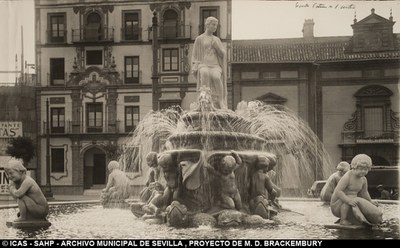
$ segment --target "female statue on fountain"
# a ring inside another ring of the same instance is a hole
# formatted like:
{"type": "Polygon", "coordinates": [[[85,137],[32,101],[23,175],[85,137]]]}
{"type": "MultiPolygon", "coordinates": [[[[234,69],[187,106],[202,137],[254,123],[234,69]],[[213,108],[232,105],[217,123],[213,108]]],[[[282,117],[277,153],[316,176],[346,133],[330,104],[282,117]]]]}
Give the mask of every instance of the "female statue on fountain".
{"type": "Polygon", "coordinates": [[[192,70],[197,80],[197,92],[202,88],[209,88],[211,92],[212,100],[214,107],[221,109],[227,108],[227,88],[224,74],[225,54],[225,50],[219,38],[212,34],[217,30],[218,24],[218,20],[213,17],[208,17],[205,22],[206,30],[203,34],[199,35],[196,39],[194,45],[191,64],[192,64],[192,70]]]}

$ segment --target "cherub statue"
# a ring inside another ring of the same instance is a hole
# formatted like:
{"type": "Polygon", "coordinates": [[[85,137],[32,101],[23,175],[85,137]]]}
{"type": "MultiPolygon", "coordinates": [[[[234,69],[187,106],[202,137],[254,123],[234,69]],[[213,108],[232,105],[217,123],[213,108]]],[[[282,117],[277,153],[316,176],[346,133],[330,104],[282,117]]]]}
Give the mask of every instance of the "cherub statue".
{"type": "Polygon", "coordinates": [[[240,194],[236,184],[236,180],[234,171],[240,166],[242,166],[242,161],[239,155],[235,151],[231,151],[231,155],[224,156],[222,160],[220,165],[216,166],[216,169],[210,165],[206,164],[206,167],[210,169],[210,171],[216,175],[218,179],[219,185],[219,191],[221,199],[221,204],[219,205],[223,208],[231,209],[235,209],[239,210],[242,209],[242,203],[240,194]]]}
{"type": "Polygon", "coordinates": [[[340,218],[340,225],[356,225],[363,223],[369,225],[382,223],[382,211],[377,207],[377,203],[372,201],[368,191],[368,185],[366,176],[372,165],[372,160],[367,154],[358,154],[351,160],[351,168],[340,180],[333,193],[330,204],[331,210],[335,216],[340,218]]]}
{"type": "Polygon", "coordinates": [[[157,155],[159,155],[155,152],[151,152],[147,154],[146,159],[147,164],[150,168],[148,174],[147,182],[146,183],[146,187],[139,193],[140,197],[143,202],[147,202],[154,194],[153,195],[154,186],[157,185],[153,183],[158,182],[160,173],[160,169],[157,162],[157,155]]]}
{"type": "Polygon", "coordinates": [[[265,218],[269,218],[270,216],[269,212],[270,208],[269,205],[272,205],[277,208],[281,208],[277,200],[281,193],[281,189],[274,184],[267,173],[271,171],[276,164],[276,156],[266,156],[258,155],[256,161],[254,165],[254,171],[251,175],[250,186],[250,207],[253,212],[265,218]]]}
{"type": "Polygon", "coordinates": [[[172,154],[167,153],[165,154],[160,154],[158,158],[158,163],[162,169],[164,177],[166,181],[166,186],[163,191],[159,184],[155,189],[154,194],[150,198],[148,204],[143,207],[143,210],[148,214],[159,215],[162,209],[166,207],[172,203],[172,201],[177,201],[179,196],[178,169],[176,162],[172,154]]]}
{"type": "Polygon", "coordinates": [[[329,204],[331,200],[332,195],[338,183],[343,176],[350,168],[350,164],[345,161],[343,161],[338,164],[336,168],[337,172],[334,173],[328,178],[326,183],[322,189],[320,195],[320,199],[325,202],[329,204]]]}
{"type": "Polygon", "coordinates": [[[103,204],[107,203],[111,201],[120,201],[128,198],[130,194],[129,188],[130,186],[130,180],[124,172],[120,168],[120,164],[114,160],[109,162],[108,169],[110,172],[108,179],[107,187],[102,190],[101,196],[103,204]]]}
{"type": "Polygon", "coordinates": [[[19,210],[17,222],[19,221],[34,220],[43,220],[47,217],[49,210],[48,204],[46,199],[37,183],[28,175],[26,175],[26,169],[23,165],[20,160],[11,159],[7,164],[5,168],[5,172],[10,181],[9,189],[11,196],[17,200],[19,210]]]}

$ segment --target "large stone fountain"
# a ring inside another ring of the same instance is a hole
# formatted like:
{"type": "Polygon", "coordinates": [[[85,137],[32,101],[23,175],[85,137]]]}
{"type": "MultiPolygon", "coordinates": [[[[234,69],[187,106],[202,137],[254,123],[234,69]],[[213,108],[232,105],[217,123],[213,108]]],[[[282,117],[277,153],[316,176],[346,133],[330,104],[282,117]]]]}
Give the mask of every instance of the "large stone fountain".
{"type": "MultiPolygon", "coordinates": [[[[151,143],[154,151],[154,142],[165,140],[163,147],[158,151],[156,172],[160,171],[160,179],[152,182],[141,192],[141,202],[132,204],[132,211],[136,216],[148,219],[155,219],[159,222],[166,222],[172,226],[181,226],[210,224],[215,223],[222,226],[244,224],[265,223],[279,212],[280,208],[277,198],[280,194],[280,188],[275,185],[268,175],[277,163],[277,158],[276,154],[295,149],[295,145],[300,145],[298,139],[287,139],[291,135],[279,132],[279,128],[274,128],[274,132],[269,131],[262,122],[258,122],[248,116],[260,115],[255,108],[243,103],[239,106],[237,113],[230,110],[215,109],[206,92],[201,92],[198,101],[191,105],[191,111],[179,113],[173,111],[167,112],[153,112],[144,119],[134,134],[132,143],[141,144],[151,143]]],[[[299,128],[298,122],[293,124],[299,128]]],[[[302,142],[308,143],[304,138],[302,142]]]]}

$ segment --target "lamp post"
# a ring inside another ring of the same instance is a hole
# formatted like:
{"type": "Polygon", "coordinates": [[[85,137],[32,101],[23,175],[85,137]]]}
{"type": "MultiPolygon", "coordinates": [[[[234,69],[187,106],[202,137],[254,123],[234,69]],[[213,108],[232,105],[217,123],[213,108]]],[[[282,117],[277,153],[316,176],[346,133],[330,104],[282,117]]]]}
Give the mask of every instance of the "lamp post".
{"type": "Polygon", "coordinates": [[[152,82],[152,107],[155,112],[159,109],[158,98],[159,94],[158,90],[158,82],[159,78],[158,73],[158,26],[158,20],[156,11],[153,12],[152,23],[152,47],[153,55],[152,78],[151,76],[152,82]]]}
{"type": "Polygon", "coordinates": [[[50,173],[50,134],[49,115],[49,100],[47,97],[46,104],[46,185],[44,194],[47,199],[52,198],[53,198],[53,194],[51,190],[50,173]]]}

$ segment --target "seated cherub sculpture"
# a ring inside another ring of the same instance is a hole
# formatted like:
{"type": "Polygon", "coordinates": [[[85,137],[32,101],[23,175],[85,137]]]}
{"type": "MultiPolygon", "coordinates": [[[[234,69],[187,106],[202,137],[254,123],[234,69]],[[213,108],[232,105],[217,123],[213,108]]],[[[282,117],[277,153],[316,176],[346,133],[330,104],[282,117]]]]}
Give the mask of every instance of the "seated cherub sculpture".
{"type": "Polygon", "coordinates": [[[351,160],[351,168],[340,180],[333,193],[330,204],[333,215],[340,218],[340,225],[356,225],[363,224],[372,225],[382,223],[382,211],[377,207],[377,203],[372,201],[368,191],[368,187],[367,178],[365,177],[372,166],[372,160],[367,154],[358,154],[351,160]]]}
{"type": "Polygon", "coordinates": [[[162,169],[164,177],[166,181],[166,186],[164,190],[158,183],[156,189],[153,193],[148,202],[142,209],[148,214],[152,214],[157,216],[162,211],[160,210],[165,208],[173,202],[171,201],[177,201],[179,196],[180,190],[178,180],[178,168],[175,160],[171,154],[167,153],[164,154],[160,154],[158,158],[158,163],[162,169]]]}
{"type": "Polygon", "coordinates": [[[11,159],[8,163],[5,168],[5,172],[10,181],[9,189],[11,196],[17,200],[19,210],[17,222],[19,221],[34,220],[43,220],[47,217],[49,210],[48,204],[46,199],[37,183],[28,175],[26,175],[26,169],[19,160],[11,159]]]}
{"type": "Polygon", "coordinates": [[[221,199],[220,207],[230,209],[235,209],[239,210],[242,209],[242,203],[240,194],[238,188],[236,184],[236,179],[234,171],[240,166],[242,165],[242,161],[239,155],[235,152],[231,150],[231,155],[224,156],[222,160],[220,165],[215,169],[211,166],[207,164],[206,167],[217,176],[217,179],[219,183],[219,191],[221,199]]]}
{"type": "Polygon", "coordinates": [[[263,196],[265,199],[274,200],[275,198],[280,196],[280,188],[275,185],[270,178],[267,173],[272,170],[276,163],[276,159],[272,158],[268,158],[267,156],[259,156],[255,165],[255,171],[251,177],[251,198],[259,196],[263,196]]]}
{"type": "Polygon", "coordinates": [[[108,179],[108,182],[105,189],[103,189],[101,197],[104,203],[115,200],[118,201],[126,199],[129,197],[130,193],[129,189],[130,185],[130,180],[124,172],[120,170],[120,166],[118,162],[116,161],[110,161],[108,165],[108,169],[110,172],[108,179]]]}
{"type": "Polygon", "coordinates": [[[155,182],[158,182],[160,173],[160,169],[157,162],[157,155],[159,155],[155,152],[151,152],[147,154],[146,158],[146,162],[149,167],[148,177],[147,179],[146,186],[139,194],[142,201],[146,202],[152,197],[154,188],[155,182]]]}
{"type": "Polygon", "coordinates": [[[275,156],[270,157],[264,156],[257,156],[256,162],[254,166],[254,171],[251,176],[250,185],[250,207],[254,210],[256,206],[260,201],[265,202],[264,207],[267,209],[266,201],[268,200],[271,204],[278,208],[281,208],[276,198],[279,197],[281,192],[280,188],[274,184],[268,175],[267,172],[271,171],[276,164],[276,160],[275,156]]]}

